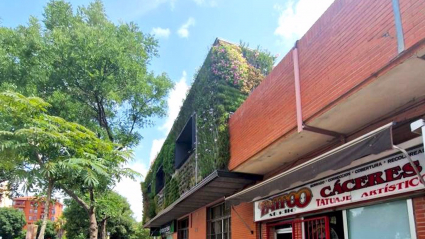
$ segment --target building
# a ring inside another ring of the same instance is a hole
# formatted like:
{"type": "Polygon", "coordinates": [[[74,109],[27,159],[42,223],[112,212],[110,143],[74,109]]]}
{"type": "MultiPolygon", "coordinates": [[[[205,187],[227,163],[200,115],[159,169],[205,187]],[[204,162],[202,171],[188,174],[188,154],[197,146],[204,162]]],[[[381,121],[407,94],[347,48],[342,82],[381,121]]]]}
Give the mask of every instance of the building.
{"type": "Polygon", "coordinates": [[[425,112],[425,0],[356,0],[336,0],[231,116],[228,123],[230,146],[230,157],[226,167],[230,175],[247,181],[230,180],[218,174],[206,177],[144,224],[153,231],[159,230],[160,234],[177,238],[207,239],[214,238],[252,239],[315,238],[337,239],[400,238],[425,239],[425,204],[423,175],[425,171],[424,140],[425,131],[422,127],[425,112]]]}
{"type": "Polygon", "coordinates": [[[179,233],[195,235],[197,233],[205,234],[205,230],[196,232],[189,232],[188,226],[195,219],[187,217],[185,212],[173,209],[175,204],[183,203],[190,212],[214,202],[224,196],[228,196],[238,191],[248,184],[254,182],[263,177],[255,175],[228,172],[227,165],[230,157],[229,150],[228,120],[231,115],[272,68],[274,57],[267,52],[236,45],[218,38],[214,43],[196,77],[169,134],[148,173],[142,186],[144,205],[144,220],[146,227],[150,227],[152,235],[170,237],[177,226],[173,220],[185,215],[185,219],[178,222],[179,233]],[[196,188],[201,188],[202,194],[192,194],[196,188]],[[179,201],[186,198],[184,195],[192,195],[191,200],[179,201]],[[223,184],[229,186],[221,188],[223,184]],[[172,210],[166,213],[170,207],[172,210]]]}
{"type": "Polygon", "coordinates": [[[10,198],[9,191],[7,187],[7,182],[2,182],[4,183],[0,183],[0,207],[11,207],[12,205],[12,199],[10,198]]]}
{"type": "MultiPolygon", "coordinates": [[[[30,224],[34,224],[39,220],[43,220],[45,209],[45,204],[43,198],[31,197],[19,197],[13,199],[13,206],[14,208],[24,212],[27,223],[26,228],[30,224]]],[[[48,215],[48,219],[53,222],[57,220],[62,214],[63,208],[63,204],[58,201],[56,201],[50,205],[50,209],[48,215]]]]}

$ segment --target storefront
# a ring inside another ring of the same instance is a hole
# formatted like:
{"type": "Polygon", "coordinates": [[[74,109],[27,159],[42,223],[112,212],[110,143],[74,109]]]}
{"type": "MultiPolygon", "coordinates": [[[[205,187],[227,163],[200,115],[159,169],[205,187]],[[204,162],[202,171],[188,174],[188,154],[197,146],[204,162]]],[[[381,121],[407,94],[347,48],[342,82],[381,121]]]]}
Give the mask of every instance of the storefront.
{"type": "MultiPolygon", "coordinates": [[[[338,239],[345,238],[356,239],[379,238],[394,238],[407,239],[416,238],[414,217],[411,197],[424,188],[409,161],[401,152],[325,178],[260,201],[255,202],[255,221],[262,224],[266,229],[266,235],[268,239],[305,238],[325,238],[338,239]]],[[[420,172],[424,172],[425,160],[423,146],[411,148],[408,152],[420,172]]]]}
{"type": "Polygon", "coordinates": [[[422,138],[418,137],[387,149],[388,143],[392,144],[391,129],[390,125],[370,133],[307,162],[266,180],[250,188],[244,190],[226,199],[227,203],[235,205],[241,202],[254,201],[254,221],[259,229],[260,238],[267,239],[370,239],[382,238],[413,239],[418,238],[415,210],[422,210],[413,207],[413,200],[423,197],[425,186],[422,178],[425,174],[425,158],[422,138]],[[371,148],[380,145],[375,153],[368,152],[361,157],[356,156],[363,148],[371,148]]]}
{"type": "Polygon", "coordinates": [[[176,221],[174,220],[170,222],[169,222],[158,228],[152,228],[151,231],[151,236],[158,239],[173,239],[173,233],[177,232],[176,231],[176,221]]]}

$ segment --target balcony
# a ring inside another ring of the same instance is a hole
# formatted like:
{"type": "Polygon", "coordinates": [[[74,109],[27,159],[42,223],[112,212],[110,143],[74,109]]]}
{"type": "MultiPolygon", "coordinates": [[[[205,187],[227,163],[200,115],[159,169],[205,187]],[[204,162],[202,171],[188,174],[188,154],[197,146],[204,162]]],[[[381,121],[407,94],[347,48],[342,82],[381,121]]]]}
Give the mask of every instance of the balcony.
{"type": "Polygon", "coordinates": [[[25,202],[13,202],[13,206],[16,207],[25,207],[25,202]]]}

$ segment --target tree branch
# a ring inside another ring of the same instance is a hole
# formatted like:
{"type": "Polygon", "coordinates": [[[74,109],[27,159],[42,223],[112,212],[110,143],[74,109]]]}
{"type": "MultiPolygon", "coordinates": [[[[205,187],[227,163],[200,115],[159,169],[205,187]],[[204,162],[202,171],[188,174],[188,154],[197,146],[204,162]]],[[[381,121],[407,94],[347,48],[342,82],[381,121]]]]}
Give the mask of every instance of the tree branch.
{"type": "Polygon", "coordinates": [[[61,188],[71,197],[79,204],[80,204],[88,213],[90,208],[88,204],[87,204],[73,192],[70,190],[69,190],[63,186],[61,185],[59,185],[60,187],[61,188]]]}

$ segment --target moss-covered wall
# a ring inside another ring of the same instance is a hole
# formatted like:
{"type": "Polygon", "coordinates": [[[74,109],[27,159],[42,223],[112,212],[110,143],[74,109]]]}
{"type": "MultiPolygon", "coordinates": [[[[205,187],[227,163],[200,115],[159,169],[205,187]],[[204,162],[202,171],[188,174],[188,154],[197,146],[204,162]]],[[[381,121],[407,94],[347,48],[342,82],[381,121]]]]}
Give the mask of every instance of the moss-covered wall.
{"type": "Polygon", "coordinates": [[[275,58],[266,51],[256,50],[251,50],[243,45],[237,46],[217,39],[197,75],[180,110],[179,114],[157,157],[151,167],[142,185],[144,213],[144,223],[152,218],[160,211],[179,198],[180,194],[192,188],[196,181],[195,176],[194,155],[176,172],[174,168],[174,159],[175,141],[181,131],[192,114],[196,113],[197,135],[198,140],[196,154],[198,161],[198,182],[217,169],[226,169],[229,158],[229,145],[228,120],[231,113],[236,111],[247,97],[253,88],[257,86],[272,67],[275,58]],[[163,199],[155,194],[155,175],[161,164],[166,175],[165,186],[161,192],[163,199]],[[148,193],[149,184],[151,188],[148,193]]]}

